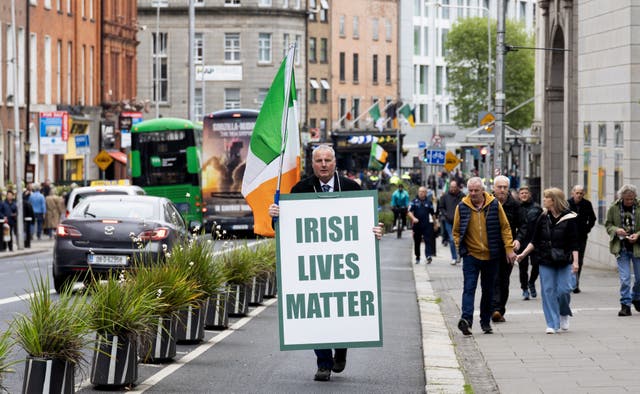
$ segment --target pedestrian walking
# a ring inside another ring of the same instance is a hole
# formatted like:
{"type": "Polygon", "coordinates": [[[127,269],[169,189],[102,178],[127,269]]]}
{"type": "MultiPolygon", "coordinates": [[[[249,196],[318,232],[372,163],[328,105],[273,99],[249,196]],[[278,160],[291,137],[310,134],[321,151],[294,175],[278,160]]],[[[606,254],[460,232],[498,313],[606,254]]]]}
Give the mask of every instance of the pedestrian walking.
{"type": "MultiPolygon", "coordinates": [[[[508,220],[513,242],[513,250],[517,253],[520,249],[522,235],[521,231],[522,209],[519,203],[512,196],[509,189],[510,182],[508,176],[500,175],[494,178],[493,192],[496,198],[501,205],[508,220]]],[[[498,269],[493,296],[492,307],[492,321],[497,323],[506,321],[505,316],[507,303],[509,295],[510,278],[513,268],[513,264],[508,264],[506,259],[501,259],[498,269]]]]}
{"type": "Polygon", "coordinates": [[[531,241],[517,258],[518,262],[523,259],[534,250],[538,250],[542,301],[543,311],[545,317],[547,334],[554,334],[560,330],[565,331],[569,329],[569,319],[572,314],[570,306],[570,295],[575,283],[575,274],[579,269],[578,258],[577,214],[569,209],[564,193],[559,188],[550,188],[543,191],[543,206],[544,210],[536,222],[534,232],[531,241]]]}
{"type": "Polygon", "coordinates": [[[580,276],[582,270],[588,235],[596,222],[596,216],[594,210],[590,201],[584,198],[585,193],[583,185],[575,185],[572,190],[572,196],[568,201],[570,210],[578,214],[577,220],[578,224],[577,226],[579,249],[579,269],[576,278],[576,285],[573,291],[576,294],[581,292],[580,285],[580,276]]]}
{"type": "Polygon", "coordinates": [[[31,242],[32,232],[31,230],[35,217],[31,203],[30,204],[29,199],[31,192],[28,188],[23,193],[23,209],[24,231],[24,248],[31,248],[31,242]]]}
{"type": "Polygon", "coordinates": [[[40,186],[37,184],[32,184],[32,191],[29,197],[29,201],[32,206],[34,213],[34,222],[32,223],[31,232],[32,234],[36,234],[38,240],[40,240],[43,232],[44,217],[46,210],[45,196],[42,195],[40,191],[40,186]]]}
{"type": "MultiPolygon", "coordinates": [[[[292,187],[291,193],[310,193],[352,191],[361,190],[360,186],[354,181],[348,178],[340,176],[335,171],[336,166],[335,151],[328,145],[320,145],[312,152],[312,161],[313,175],[302,180],[292,187]]],[[[329,381],[332,372],[339,373],[345,369],[347,352],[347,348],[340,348],[336,349],[314,349],[317,360],[317,371],[314,377],[315,381],[329,381]]],[[[279,206],[273,203],[269,208],[269,215],[274,218],[279,216],[279,206]]],[[[382,235],[382,223],[375,227],[374,226],[373,231],[378,240],[382,235]]]]}
{"type": "Polygon", "coordinates": [[[471,177],[467,183],[468,196],[463,198],[455,210],[453,229],[454,240],[463,261],[463,275],[464,281],[462,299],[462,314],[457,326],[464,335],[470,335],[472,330],[475,295],[479,276],[481,288],[480,317],[480,324],[484,334],[492,334],[492,329],[490,323],[491,318],[493,293],[496,274],[500,264],[512,264],[516,256],[513,250],[513,241],[508,220],[503,208],[496,198],[485,191],[482,180],[478,177],[471,177]]]}
{"type": "Polygon", "coordinates": [[[434,234],[434,226],[438,226],[438,222],[436,217],[432,199],[428,196],[427,187],[421,186],[418,190],[418,196],[411,201],[409,208],[408,215],[412,223],[414,247],[415,263],[419,265],[420,261],[421,243],[424,239],[425,247],[426,264],[431,264],[434,253],[434,245],[435,241],[434,234]]]}
{"type": "Polygon", "coordinates": [[[64,203],[64,199],[58,195],[55,188],[51,188],[49,194],[45,199],[46,211],[44,219],[44,232],[48,235],[49,239],[52,239],[63,215],[66,213],[66,207],[64,203]]]}
{"type": "Polygon", "coordinates": [[[451,264],[454,265],[460,263],[460,258],[457,253],[456,246],[453,237],[452,230],[454,217],[457,206],[465,195],[459,188],[457,181],[451,180],[449,183],[449,190],[441,196],[438,205],[438,209],[440,217],[445,227],[440,229],[443,236],[443,243],[446,234],[451,253],[451,264]]]}
{"type": "MultiPolygon", "coordinates": [[[[520,187],[518,191],[523,218],[522,217],[521,231],[523,238],[521,243],[524,247],[530,242],[535,226],[535,222],[542,212],[540,205],[532,199],[529,187],[525,185],[520,187]]],[[[539,265],[537,252],[533,251],[527,256],[518,262],[519,272],[519,276],[523,300],[527,300],[538,297],[535,284],[539,274],[539,265]],[[531,272],[529,276],[529,266],[531,266],[531,272]]]]}
{"type": "Polygon", "coordinates": [[[618,269],[620,285],[620,300],[621,308],[617,316],[631,316],[631,303],[635,308],[640,313],[640,244],[638,240],[640,232],[640,202],[637,197],[637,189],[634,185],[624,184],[617,193],[618,199],[608,208],[605,225],[610,240],[609,247],[611,252],[616,258],[618,269]],[[631,271],[632,267],[634,277],[633,286],[631,286],[631,271]]]}
{"type": "Polygon", "coordinates": [[[17,238],[17,205],[15,201],[15,195],[13,191],[7,190],[6,197],[2,204],[1,208],[6,219],[6,223],[8,224],[9,228],[9,240],[7,241],[3,239],[4,248],[10,251],[14,250],[13,249],[13,237],[17,238]]]}

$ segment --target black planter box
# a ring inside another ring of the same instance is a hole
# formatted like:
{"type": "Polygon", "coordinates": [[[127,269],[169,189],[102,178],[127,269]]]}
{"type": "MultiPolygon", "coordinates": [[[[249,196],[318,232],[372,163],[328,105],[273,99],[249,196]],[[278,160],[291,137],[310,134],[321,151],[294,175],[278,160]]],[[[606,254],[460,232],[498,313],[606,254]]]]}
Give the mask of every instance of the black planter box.
{"type": "Polygon", "coordinates": [[[75,392],[74,384],[75,370],[75,364],[64,360],[35,358],[28,356],[25,364],[25,368],[22,392],[26,394],[35,394],[48,393],[53,394],[57,393],[64,394],[75,392]]]}
{"type": "Polygon", "coordinates": [[[210,329],[226,329],[229,325],[229,309],[227,293],[225,292],[219,292],[221,293],[214,294],[208,297],[205,309],[205,328],[210,329]]]}
{"type": "Polygon", "coordinates": [[[162,317],[158,319],[158,323],[154,325],[149,336],[140,339],[139,353],[142,361],[148,363],[159,363],[172,360],[176,357],[176,341],[177,319],[172,316],[170,317],[162,317]]]}
{"type": "Polygon", "coordinates": [[[109,334],[96,334],[96,346],[94,350],[91,374],[91,383],[95,386],[127,386],[134,385],[138,377],[138,344],[135,336],[125,335],[121,336],[109,334]]]}

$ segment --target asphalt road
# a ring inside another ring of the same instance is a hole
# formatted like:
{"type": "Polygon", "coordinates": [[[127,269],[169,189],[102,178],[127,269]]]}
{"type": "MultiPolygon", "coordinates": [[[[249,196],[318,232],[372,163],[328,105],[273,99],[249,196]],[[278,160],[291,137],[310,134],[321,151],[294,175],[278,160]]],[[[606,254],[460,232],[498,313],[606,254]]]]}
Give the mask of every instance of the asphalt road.
{"type": "MultiPolygon", "coordinates": [[[[395,242],[394,236],[388,235],[380,243],[383,311],[383,348],[350,349],[346,370],[340,374],[333,374],[330,382],[314,382],[315,356],[311,350],[280,352],[278,344],[278,320],[276,300],[266,300],[262,306],[251,308],[250,317],[231,319],[232,328],[224,331],[206,331],[205,342],[197,345],[178,345],[178,355],[175,362],[161,365],[140,364],[138,385],[129,392],[172,392],[268,393],[311,393],[316,392],[373,393],[411,393],[424,392],[425,383],[422,355],[419,315],[411,264],[405,242],[395,242]]],[[[25,304],[14,297],[30,288],[28,274],[39,269],[50,272],[51,252],[0,259],[0,329],[5,330],[14,313],[26,313],[25,304]]],[[[4,384],[10,393],[21,391],[24,365],[20,363],[15,366],[16,372],[5,377],[4,384]]],[[[97,392],[88,382],[89,366],[84,364],[82,371],[76,373],[77,392],[97,392]]],[[[22,359],[24,352],[17,349],[11,359],[22,359]]],[[[92,359],[88,351],[87,358],[92,359]]]]}

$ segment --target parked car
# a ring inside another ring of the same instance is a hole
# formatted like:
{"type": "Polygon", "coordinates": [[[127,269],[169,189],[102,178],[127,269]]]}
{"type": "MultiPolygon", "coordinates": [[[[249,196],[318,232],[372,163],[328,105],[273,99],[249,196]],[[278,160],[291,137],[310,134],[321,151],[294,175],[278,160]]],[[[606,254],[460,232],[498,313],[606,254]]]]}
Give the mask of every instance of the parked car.
{"type": "Polygon", "coordinates": [[[53,258],[53,278],[55,290],[60,291],[74,276],[83,281],[89,270],[98,275],[104,274],[116,269],[126,269],[135,262],[144,260],[154,262],[163,258],[164,249],[169,252],[175,243],[188,236],[188,227],[174,204],[164,197],[119,195],[101,195],[85,198],[56,229],[53,258]]]}
{"type": "Polygon", "coordinates": [[[104,195],[145,195],[146,193],[140,186],[108,185],[102,185],[100,186],[95,186],[77,187],[71,190],[67,201],[66,212],[66,216],[68,217],[73,208],[86,198],[91,196],[104,195]]]}

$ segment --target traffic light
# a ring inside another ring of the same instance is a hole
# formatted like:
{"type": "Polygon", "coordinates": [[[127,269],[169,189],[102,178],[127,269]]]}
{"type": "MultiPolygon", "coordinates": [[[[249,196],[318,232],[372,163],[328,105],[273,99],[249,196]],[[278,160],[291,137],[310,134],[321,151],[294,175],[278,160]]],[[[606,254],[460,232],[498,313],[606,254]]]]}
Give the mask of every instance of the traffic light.
{"type": "Polygon", "coordinates": [[[422,161],[426,163],[428,161],[427,158],[427,150],[429,149],[425,148],[424,147],[423,153],[423,157],[422,161]]]}

